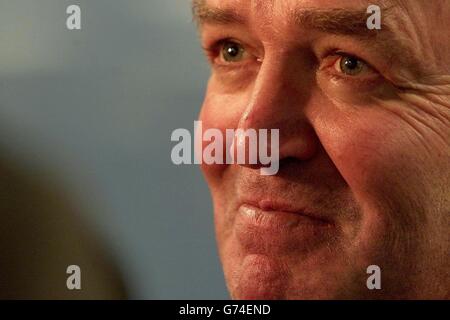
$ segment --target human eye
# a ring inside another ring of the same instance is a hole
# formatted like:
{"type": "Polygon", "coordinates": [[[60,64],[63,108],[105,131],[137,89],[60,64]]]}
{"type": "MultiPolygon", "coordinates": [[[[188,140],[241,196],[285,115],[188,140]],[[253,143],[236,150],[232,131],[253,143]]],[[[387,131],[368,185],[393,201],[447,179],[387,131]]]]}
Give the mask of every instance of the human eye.
{"type": "Polygon", "coordinates": [[[248,50],[243,44],[236,40],[230,39],[225,39],[216,42],[208,47],[204,48],[207,55],[211,63],[215,66],[230,67],[239,66],[251,60],[252,56],[248,50]]]}
{"type": "Polygon", "coordinates": [[[355,55],[341,51],[334,51],[325,58],[324,62],[320,68],[320,71],[324,72],[335,81],[340,81],[344,84],[350,85],[355,84],[361,85],[366,84],[372,84],[382,79],[381,74],[373,67],[369,63],[355,55]]]}
{"type": "Polygon", "coordinates": [[[384,54],[373,51],[355,44],[342,41],[341,45],[335,42],[319,46],[315,50],[316,60],[317,58],[316,79],[317,83],[322,92],[330,98],[338,101],[351,103],[352,105],[365,104],[377,97],[391,97],[395,92],[395,87],[390,79],[391,70],[389,67],[390,61],[384,54]],[[346,49],[338,48],[344,44],[348,47],[346,49]]]}
{"type": "Polygon", "coordinates": [[[245,48],[239,43],[232,41],[225,41],[221,44],[220,51],[220,55],[219,57],[222,62],[227,63],[234,63],[239,62],[245,59],[247,54],[245,48]]]}
{"type": "Polygon", "coordinates": [[[365,62],[361,60],[356,57],[348,55],[341,55],[334,65],[336,71],[349,76],[359,76],[370,71],[371,71],[369,66],[365,62]]]}

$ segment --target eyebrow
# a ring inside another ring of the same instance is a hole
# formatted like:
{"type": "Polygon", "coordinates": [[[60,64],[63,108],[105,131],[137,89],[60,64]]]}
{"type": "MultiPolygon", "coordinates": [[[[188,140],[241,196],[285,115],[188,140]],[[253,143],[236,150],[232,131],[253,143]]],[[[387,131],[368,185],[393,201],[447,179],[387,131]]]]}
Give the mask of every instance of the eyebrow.
{"type": "MultiPolygon", "coordinates": [[[[374,37],[378,35],[380,30],[369,30],[366,23],[367,19],[370,15],[366,10],[334,8],[329,9],[309,8],[302,8],[297,10],[292,11],[289,18],[298,25],[308,29],[315,30],[332,34],[351,35],[356,35],[362,37],[374,37]]],[[[194,19],[200,26],[205,24],[228,25],[235,24],[246,25],[246,18],[234,10],[230,9],[215,8],[207,5],[206,0],[194,0],[192,7],[193,15],[194,19]]],[[[382,19],[386,19],[392,8],[387,6],[380,9],[384,12],[382,19]]],[[[383,24],[382,30],[390,29],[388,25],[383,24]]]]}
{"type": "Polygon", "coordinates": [[[192,9],[194,20],[200,25],[207,23],[210,24],[224,24],[222,25],[231,24],[245,24],[245,19],[240,15],[233,10],[229,10],[211,7],[207,5],[205,0],[194,0],[193,2],[192,9]]]}

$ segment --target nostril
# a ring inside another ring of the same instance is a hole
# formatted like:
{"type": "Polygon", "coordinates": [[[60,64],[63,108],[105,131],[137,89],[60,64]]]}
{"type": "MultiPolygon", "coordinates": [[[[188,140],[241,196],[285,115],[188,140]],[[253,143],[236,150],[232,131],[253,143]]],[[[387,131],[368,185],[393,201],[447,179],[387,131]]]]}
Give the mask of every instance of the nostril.
{"type": "Polygon", "coordinates": [[[304,128],[294,133],[290,136],[286,136],[280,140],[280,153],[279,157],[280,161],[287,159],[307,160],[313,158],[318,151],[320,144],[320,142],[314,131],[304,128]]]}

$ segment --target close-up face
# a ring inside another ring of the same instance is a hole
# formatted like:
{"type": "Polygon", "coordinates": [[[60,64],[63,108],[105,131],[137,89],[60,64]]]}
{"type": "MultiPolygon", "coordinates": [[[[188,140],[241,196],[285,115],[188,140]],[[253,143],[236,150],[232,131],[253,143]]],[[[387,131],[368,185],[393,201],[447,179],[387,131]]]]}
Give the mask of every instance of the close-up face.
{"type": "Polygon", "coordinates": [[[215,128],[225,133],[226,129],[279,129],[279,171],[273,175],[262,175],[258,164],[203,164],[202,168],[212,194],[217,241],[228,289],[233,299],[379,299],[450,298],[450,57],[450,1],[274,0],[198,0],[193,5],[203,47],[211,66],[211,75],[200,117],[204,129],[215,128]],[[368,290],[368,266],[379,266],[382,289],[368,290]],[[381,8],[381,28],[368,28],[368,8],[373,3],[381,8]]]}

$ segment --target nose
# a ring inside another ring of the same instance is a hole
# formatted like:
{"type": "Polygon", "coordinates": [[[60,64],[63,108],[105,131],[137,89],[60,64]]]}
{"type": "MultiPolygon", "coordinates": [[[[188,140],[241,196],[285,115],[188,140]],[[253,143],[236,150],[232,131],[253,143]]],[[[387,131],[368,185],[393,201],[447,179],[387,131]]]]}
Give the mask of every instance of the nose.
{"type": "MultiPolygon", "coordinates": [[[[282,55],[266,56],[262,64],[250,93],[247,106],[239,119],[237,128],[245,131],[249,129],[259,130],[264,129],[279,129],[279,161],[288,158],[295,158],[301,160],[307,160],[313,157],[317,151],[319,142],[313,128],[309,122],[305,112],[306,106],[311,103],[311,88],[313,84],[310,71],[306,70],[307,66],[298,59],[290,59],[282,55]]],[[[251,164],[246,161],[242,166],[258,169],[261,163],[251,164]]],[[[252,150],[248,148],[247,153],[249,158],[252,150]]],[[[239,144],[237,136],[234,145],[239,144]]],[[[270,146],[269,142],[265,147],[270,146]]],[[[262,144],[258,144],[259,149],[262,144]]]]}

